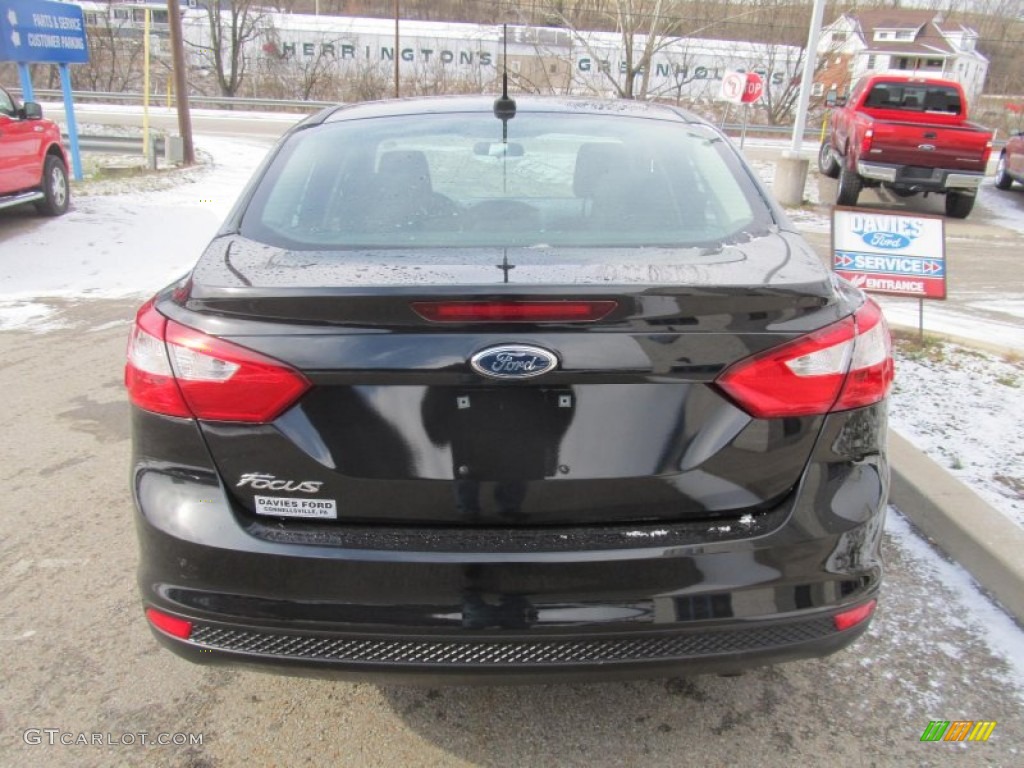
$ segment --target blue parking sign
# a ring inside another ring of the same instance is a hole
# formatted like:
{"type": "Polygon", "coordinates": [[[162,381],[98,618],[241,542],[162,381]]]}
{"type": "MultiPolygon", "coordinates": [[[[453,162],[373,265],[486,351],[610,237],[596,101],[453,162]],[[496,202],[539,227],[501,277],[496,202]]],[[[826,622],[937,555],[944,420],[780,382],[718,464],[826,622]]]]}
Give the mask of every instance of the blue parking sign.
{"type": "Polygon", "coordinates": [[[46,0],[0,0],[0,61],[64,63],[85,63],[89,59],[83,10],[80,6],[46,0]]]}

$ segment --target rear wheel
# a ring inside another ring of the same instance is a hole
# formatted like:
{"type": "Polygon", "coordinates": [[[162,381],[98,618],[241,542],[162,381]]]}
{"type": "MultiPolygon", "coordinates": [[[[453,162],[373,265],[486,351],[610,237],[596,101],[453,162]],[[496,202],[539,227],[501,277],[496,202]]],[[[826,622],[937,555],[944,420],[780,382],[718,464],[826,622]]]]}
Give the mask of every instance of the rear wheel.
{"type": "Polygon", "coordinates": [[[946,215],[952,218],[966,218],[970,213],[973,208],[975,202],[976,196],[972,194],[961,193],[957,192],[950,192],[946,194],[945,205],[946,215]]]}
{"type": "Polygon", "coordinates": [[[1005,153],[1002,153],[998,162],[995,175],[995,186],[1002,190],[1007,190],[1012,186],[1013,180],[1011,176],[1007,173],[1006,166],[1006,158],[1005,153]]]}
{"type": "Polygon", "coordinates": [[[862,188],[862,181],[856,172],[844,165],[840,168],[836,201],[836,205],[845,206],[852,206],[856,205],[859,194],[862,188]]]}
{"type": "Polygon", "coordinates": [[[61,215],[67,211],[69,200],[69,191],[67,171],[63,162],[57,156],[49,155],[45,162],[41,188],[46,198],[35,203],[38,212],[47,216],[56,216],[61,215]]]}
{"type": "Polygon", "coordinates": [[[840,171],[840,166],[830,143],[826,140],[822,142],[819,152],[818,161],[819,171],[824,175],[830,178],[838,178],[840,171]]]}

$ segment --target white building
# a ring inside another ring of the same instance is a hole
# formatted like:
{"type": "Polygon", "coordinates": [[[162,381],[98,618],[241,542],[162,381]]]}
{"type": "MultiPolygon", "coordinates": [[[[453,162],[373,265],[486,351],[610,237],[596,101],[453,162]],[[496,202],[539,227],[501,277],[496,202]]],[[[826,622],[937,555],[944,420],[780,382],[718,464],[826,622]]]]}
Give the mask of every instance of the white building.
{"type": "Polygon", "coordinates": [[[872,71],[903,70],[958,80],[966,92],[970,104],[982,93],[990,61],[976,49],[978,31],[963,24],[946,22],[942,14],[927,10],[893,9],[869,9],[845,14],[823,28],[818,51],[819,57],[829,57],[834,63],[845,62],[852,81],[872,71]]]}

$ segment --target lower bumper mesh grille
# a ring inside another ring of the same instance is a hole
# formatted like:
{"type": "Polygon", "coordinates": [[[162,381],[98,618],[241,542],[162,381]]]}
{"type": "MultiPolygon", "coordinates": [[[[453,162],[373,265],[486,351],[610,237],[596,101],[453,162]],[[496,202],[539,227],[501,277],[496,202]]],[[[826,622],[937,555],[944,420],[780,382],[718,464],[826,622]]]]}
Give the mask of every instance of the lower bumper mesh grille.
{"type": "Polygon", "coordinates": [[[196,624],[190,639],[194,643],[214,649],[271,657],[361,663],[412,665],[458,665],[466,667],[495,667],[507,665],[562,665],[681,659],[784,647],[824,638],[835,633],[833,622],[827,616],[808,621],[760,627],[701,632],[663,633],[640,636],[570,639],[562,638],[543,638],[497,640],[456,638],[422,640],[310,635],[233,629],[196,624]]]}

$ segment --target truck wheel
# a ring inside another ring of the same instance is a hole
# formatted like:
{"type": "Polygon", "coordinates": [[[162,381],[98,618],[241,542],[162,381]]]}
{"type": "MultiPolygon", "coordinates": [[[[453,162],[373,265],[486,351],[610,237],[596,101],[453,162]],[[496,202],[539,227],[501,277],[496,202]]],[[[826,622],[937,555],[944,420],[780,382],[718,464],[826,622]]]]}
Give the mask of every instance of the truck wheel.
{"type": "Polygon", "coordinates": [[[45,195],[44,199],[35,203],[35,207],[40,214],[48,216],[58,216],[63,214],[67,211],[69,202],[69,188],[66,168],[63,162],[57,157],[53,155],[48,155],[45,161],[41,188],[45,195]]]}
{"type": "Polygon", "coordinates": [[[838,178],[840,171],[840,166],[831,145],[828,140],[824,140],[819,151],[818,161],[819,171],[824,175],[830,178],[838,178]]]}
{"type": "Polygon", "coordinates": [[[946,215],[952,218],[966,218],[970,213],[973,208],[976,197],[975,195],[956,192],[950,192],[946,193],[945,206],[946,215]]]}
{"type": "Polygon", "coordinates": [[[862,188],[862,181],[856,172],[843,165],[840,170],[838,182],[838,187],[836,201],[836,205],[845,206],[852,206],[856,205],[859,194],[862,188]]]}
{"type": "Polygon", "coordinates": [[[1009,189],[1012,185],[1013,181],[1012,177],[1006,172],[1006,160],[1005,151],[1000,155],[995,174],[995,185],[998,189],[1005,190],[1009,189]]]}

